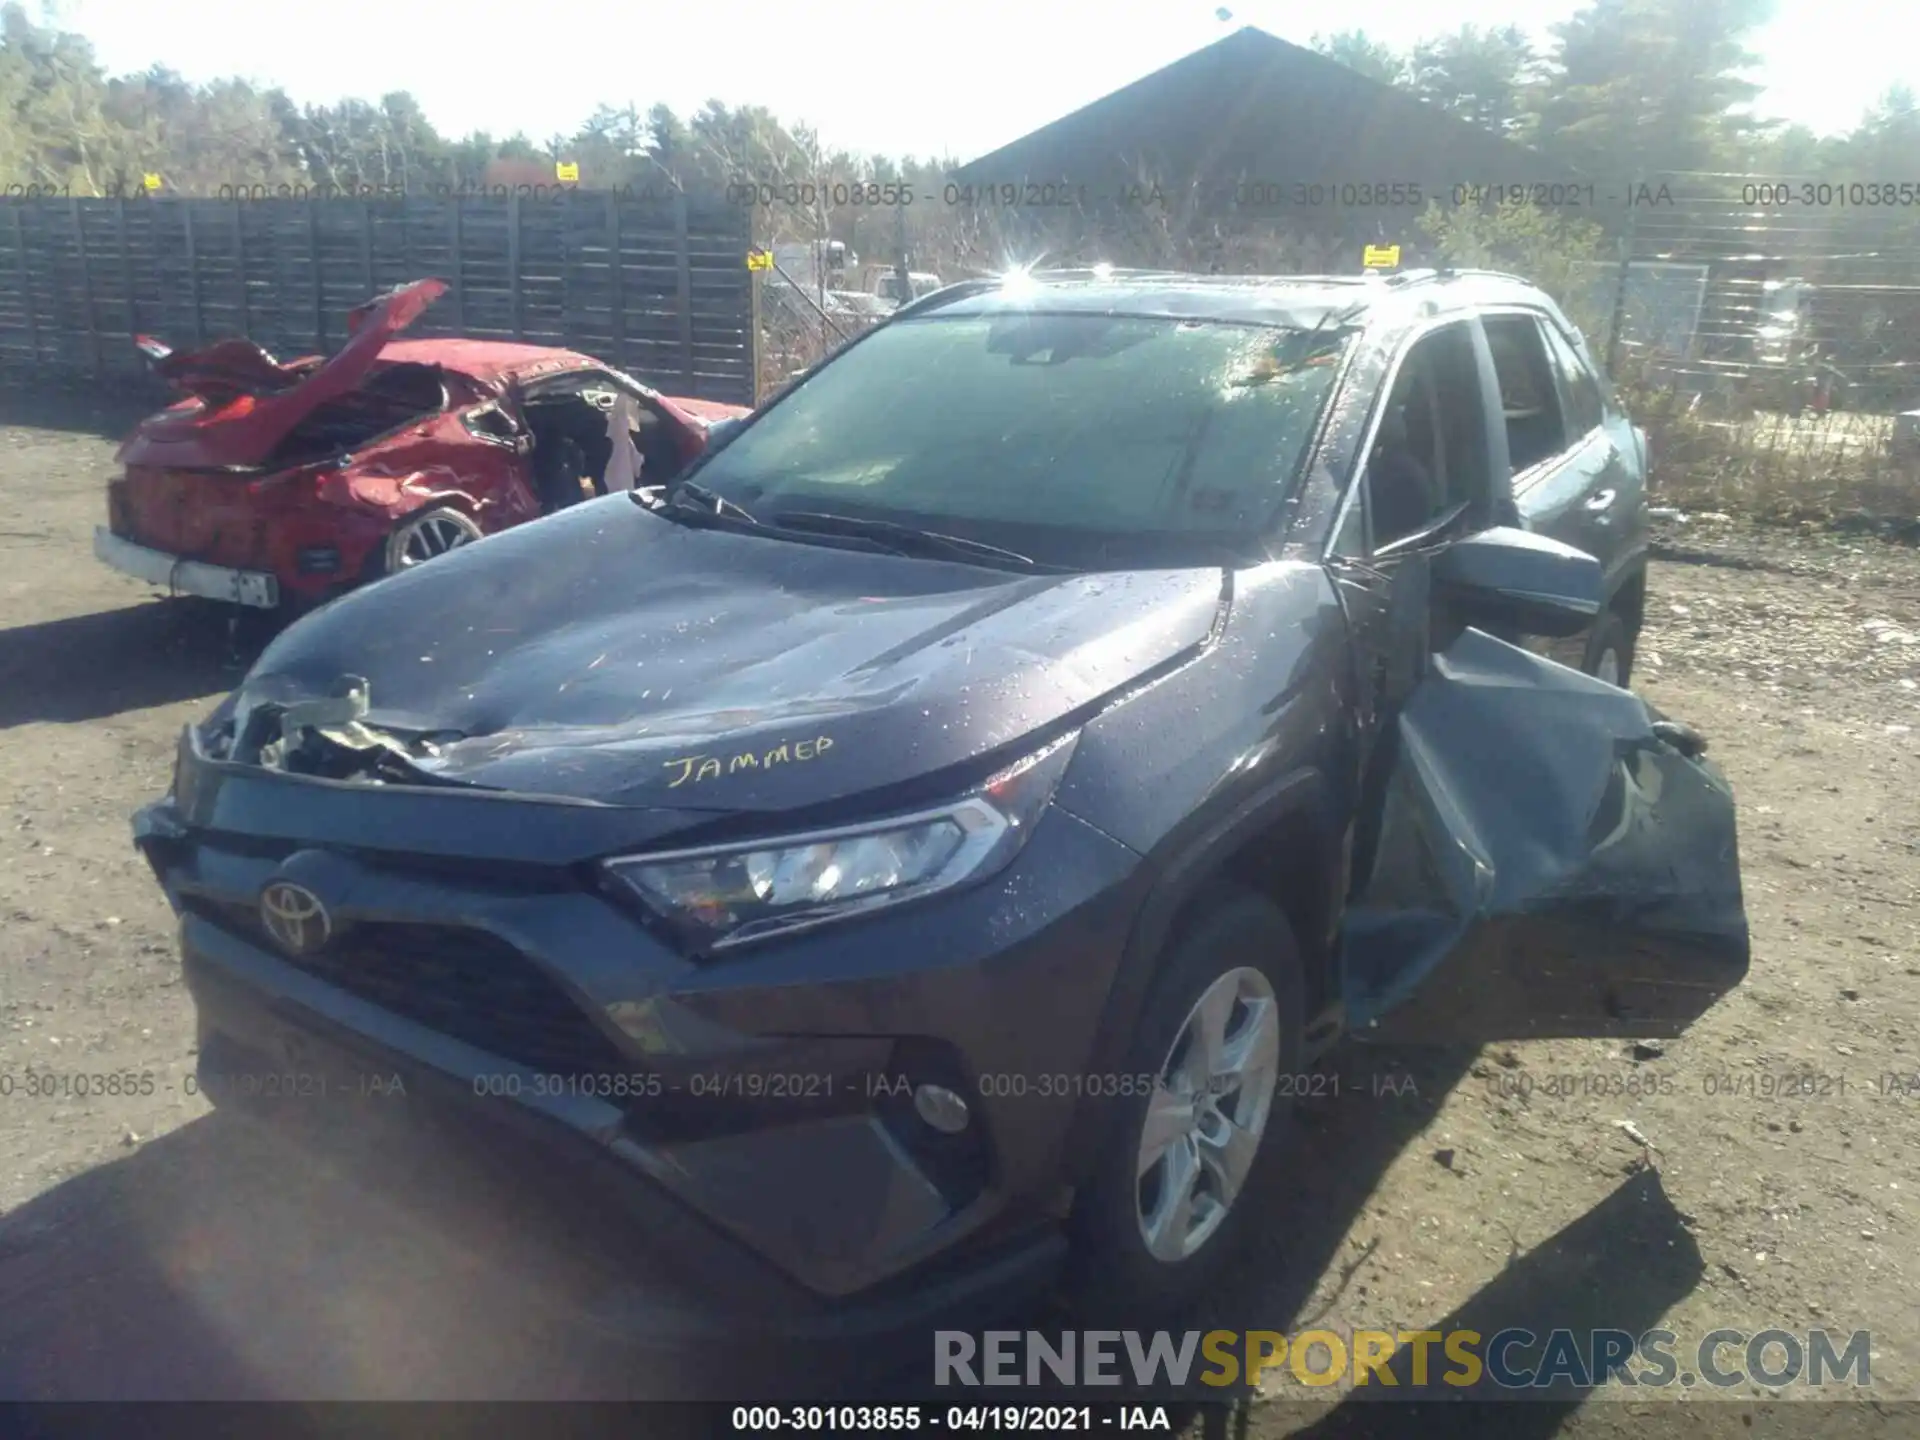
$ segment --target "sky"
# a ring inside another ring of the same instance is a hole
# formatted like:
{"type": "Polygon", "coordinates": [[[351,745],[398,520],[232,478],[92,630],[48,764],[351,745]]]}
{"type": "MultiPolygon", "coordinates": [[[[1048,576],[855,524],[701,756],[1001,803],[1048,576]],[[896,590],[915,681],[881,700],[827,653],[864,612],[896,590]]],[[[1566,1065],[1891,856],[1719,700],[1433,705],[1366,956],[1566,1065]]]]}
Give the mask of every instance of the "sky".
{"type": "MultiPolygon", "coordinates": [[[[974,158],[1248,24],[1297,43],[1360,23],[1373,37],[1398,46],[1465,24],[1517,24],[1538,36],[1580,7],[1578,0],[1342,0],[1258,0],[1232,5],[1228,21],[1198,0],[1132,0],[1131,8],[1085,0],[827,0],[823,3],[680,4],[665,0],[584,9],[491,0],[307,0],[199,0],[172,6],[145,0],[55,0],[42,13],[92,40],[101,63],[114,75],[161,64],[197,81],[240,75],[310,104],[408,89],[441,134],[526,132],[535,141],[576,130],[597,103],[667,104],[685,116],[709,99],[767,106],[781,121],[810,123],[827,146],[874,154],[974,158]]],[[[1828,133],[1850,129],[1877,95],[1899,80],[1920,87],[1920,5],[1913,0],[1776,0],[1775,18],[1750,42],[1762,61],[1750,77],[1767,87],[1754,109],[1828,133]]]]}

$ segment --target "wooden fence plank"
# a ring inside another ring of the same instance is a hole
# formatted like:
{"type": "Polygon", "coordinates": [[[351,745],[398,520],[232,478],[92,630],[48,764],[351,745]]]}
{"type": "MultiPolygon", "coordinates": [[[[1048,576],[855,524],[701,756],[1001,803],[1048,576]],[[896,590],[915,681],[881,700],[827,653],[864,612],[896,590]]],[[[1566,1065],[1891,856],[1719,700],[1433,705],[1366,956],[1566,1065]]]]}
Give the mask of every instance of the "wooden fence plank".
{"type": "Polygon", "coordinates": [[[232,206],[232,237],[238,281],[239,311],[239,335],[250,335],[252,331],[243,229],[242,204],[237,199],[232,206]]]}
{"type": "Polygon", "coordinates": [[[511,327],[514,338],[519,341],[524,336],[522,310],[521,281],[522,255],[522,213],[518,191],[508,197],[508,277],[511,290],[511,327]]]}
{"type": "Polygon", "coordinates": [[[128,236],[126,198],[122,196],[115,199],[116,235],[122,272],[128,336],[132,336],[139,331],[134,270],[128,236]]]}
{"type": "Polygon", "coordinates": [[[324,304],[323,271],[320,246],[318,206],[309,204],[306,209],[309,254],[312,270],[311,276],[315,343],[315,353],[324,353],[326,349],[326,314],[324,304]]]}
{"type": "Polygon", "coordinates": [[[610,192],[606,198],[608,249],[608,279],[610,288],[609,313],[612,361],[615,365],[621,364],[625,349],[625,321],[624,268],[622,263],[623,243],[619,197],[610,192]]]}
{"type": "Polygon", "coordinates": [[[24,205],[7,207],[12,211],[14,236],[18,267],[16,274],[26,321],[33,360],[37,366],[41,357],[41,345],[31,277],[29,253],[25,232],[24,205]]]}
{"type": "Polygon", "coordinates": [[[691,275],[692,263],[689,248],[687,201],[683,193],[675,196],[674,211],[680,340],[683,354],[682,373],[690,382],[695,372],[693,359],[691,275]]]}
{"type": "Polygon", "coordinates": [[[205,346],[205,322],[202,308],[201,271],[197,261],[196,237],[193,222],[194,202],[190,199],[178,200],[184,228],[185,255],[194,338],[196,346],[205,346]]]}
{"type": "Polygon", "coordinates": [[[102,372],[101,344],[94,307],[93,285],[88,261],[86,237],[80,199],[70,199],[70,208],[79,255],[79,275],[82,294],[82,311],[90,355],[90,373],[97,378],[102,372]]]}

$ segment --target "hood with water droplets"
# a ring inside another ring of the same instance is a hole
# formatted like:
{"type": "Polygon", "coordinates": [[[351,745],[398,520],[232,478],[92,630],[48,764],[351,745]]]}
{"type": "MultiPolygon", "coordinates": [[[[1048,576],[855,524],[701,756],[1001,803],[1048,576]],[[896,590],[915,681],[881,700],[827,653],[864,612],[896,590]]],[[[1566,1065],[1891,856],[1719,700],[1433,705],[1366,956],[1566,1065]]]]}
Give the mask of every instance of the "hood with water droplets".
{"type": "Polygon", "coordinates": [[[284,701],[325,694],[347,673],[370,681],[369,723],[439,737],[423,767],[451,780],[526,793],[710,811],[780,810],[820,804],[995,757],[1199,652],[1221,617],[1225,582],[1217,567],[1043,577],[680,525],[615,496],[503,533],[343,598],[290,628],[263,655],[241,691],[249,698],[284,701]]]}

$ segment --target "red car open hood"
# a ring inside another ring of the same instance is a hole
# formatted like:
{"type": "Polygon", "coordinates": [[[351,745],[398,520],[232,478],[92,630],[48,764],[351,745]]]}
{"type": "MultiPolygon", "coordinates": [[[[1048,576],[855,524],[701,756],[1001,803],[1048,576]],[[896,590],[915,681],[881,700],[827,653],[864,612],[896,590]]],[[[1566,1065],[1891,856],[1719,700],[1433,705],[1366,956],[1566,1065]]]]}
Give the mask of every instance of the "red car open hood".
{"type": "Polygon", "coordinates": [[[170,408],[144,420],[119,450],[120,462],[165,468],[227,468],[258,466],[293,427],[323,404],[355,389],[365,378],[389,340],[412,323],[449,288],[444,281],[428,279],[401,286],[356,308],[348,317],[349,340],[325,362],[308,359],[282,364],[250,340],[228,339],[196,352],[177,353],[144,336],[137,340],[159,376],[201,403],[170,408]]]}

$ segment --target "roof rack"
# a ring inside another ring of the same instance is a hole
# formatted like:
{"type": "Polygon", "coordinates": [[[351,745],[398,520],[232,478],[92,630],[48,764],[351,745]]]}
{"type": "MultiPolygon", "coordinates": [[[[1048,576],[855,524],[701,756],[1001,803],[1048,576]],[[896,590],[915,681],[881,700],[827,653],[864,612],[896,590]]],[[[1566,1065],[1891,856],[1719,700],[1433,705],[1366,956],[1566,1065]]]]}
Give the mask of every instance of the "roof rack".
{"type": "MultiPolygon", "coordinates": [[[[1387,275],[1321,274],[1280,275],[1196,273],[1165,269],[1136,268],[1100,265],[1036,269],[1028,272],[1033,280],[1042,283],[1166,281],[1186,285],[1266,287],[1339,287],[1348,289],[1404,291],[1417,286],[1472,279],[1489,279],[1524,285],[1530,282],[1507,272],[1478,269],[1454,269],[1444,265],[1397,271],[1387,275]]],[[[919,314],[1001,288],[1005,276],[983,276],[958,281],[907,303],[891,313],[889,319],[919,314]]]]}
{"type": "Polygon", "coordinates": [[[1042,269],[1031,271],[1032,279],[1047,282],[1086,279],[1120,281],[1161,280],[1190,285],[1249,286],[1360,285],[1366,278],[1357,275],[1229,273],[1116,267],[1064,267],[1059,269],[1042,269]]]}
{"type": "Polygon", "coordinates": [[[947,304],[1000,288],[1001,282],[998,277],[981,277],[961,280],[906,302],[884,317],[888,321],[939,308],[947,304]]]}
{"type": "Polygon", "coordinates": [[[1106,280],[1178,279],[1193,278],[1175,270],[1094,265],[1038,269],[1028,272],[1033,278],[1054,281],[1083,279],[1106,280]]]}

